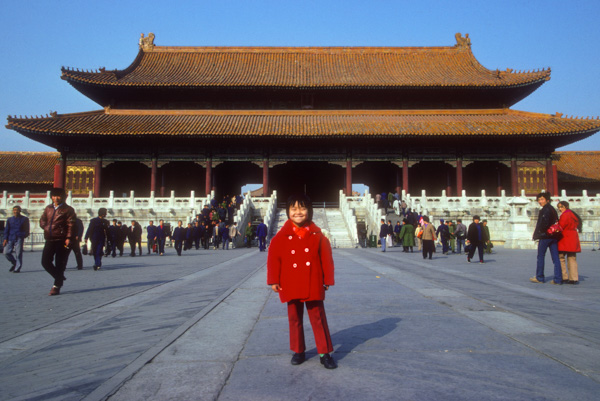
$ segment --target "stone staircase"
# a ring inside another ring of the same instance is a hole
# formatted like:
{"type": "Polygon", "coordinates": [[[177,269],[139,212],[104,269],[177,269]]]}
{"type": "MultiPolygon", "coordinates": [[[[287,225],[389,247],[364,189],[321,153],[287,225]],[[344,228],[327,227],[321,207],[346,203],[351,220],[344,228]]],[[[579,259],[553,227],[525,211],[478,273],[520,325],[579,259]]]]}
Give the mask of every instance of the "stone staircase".
{"type": "MultiPolygon", "coordinates": [[[[313,222],[323,230],[327,232],[333,248],[354,248],[355,246],[349,234],[345,222],[339,209],[324,209],[314,209],[313,214],[313,222]]],[[[282,209],[279,209],[274,219],[274,226],[270,233],[270,237],[275,235],[287,220],[286,212],[282,209]]]]}

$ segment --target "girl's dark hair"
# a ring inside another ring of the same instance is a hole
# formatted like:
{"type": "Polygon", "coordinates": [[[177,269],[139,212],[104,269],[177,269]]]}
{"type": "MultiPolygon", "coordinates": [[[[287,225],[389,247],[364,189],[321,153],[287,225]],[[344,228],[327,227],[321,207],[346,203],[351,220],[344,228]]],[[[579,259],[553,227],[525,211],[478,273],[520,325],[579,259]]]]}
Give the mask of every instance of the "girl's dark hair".
{"type": "Polygon", "coordinates": [[[582,232],[582,220],[580,216],[574,211],[570,209],[569,208],[569,203],[566,201],[559,201],[558,204],[560,204],[564,206],[566,210],[569,210],[574,214],[578,221],[577,230],[578,232],[582,232]]]}
{"type": "Polygon", "coordinates": [[[294,194],[289,197],[286,203],[286,214],[289,220],[290,216],[289,213],[290,207],[298,203],[299,206],[306,207],[308,211],[308,221],[312,221],[313,215],[313,209],[312,202],[306,194],[300,193],[298,194],[294,194]]]}
{"type": "Polygon", "coordinates": [[[430,221],[429,222],[429,217],[425,215],[423,216],[422,217],[423,221],[429,223],[430,221]]]}

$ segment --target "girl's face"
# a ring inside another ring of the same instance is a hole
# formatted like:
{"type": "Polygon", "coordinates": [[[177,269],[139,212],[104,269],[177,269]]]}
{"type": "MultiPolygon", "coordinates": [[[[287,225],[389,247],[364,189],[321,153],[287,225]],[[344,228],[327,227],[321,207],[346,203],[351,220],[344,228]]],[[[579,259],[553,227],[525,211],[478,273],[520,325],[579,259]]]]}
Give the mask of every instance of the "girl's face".
{"type": "Polygon", "coordinates": [[[307,222],[308,216],[308,210],[305,206],[300,206],[297,201],[294,205],[290,206],[289,212],[290,220],[297,225],[300,226],[307,222]]]}

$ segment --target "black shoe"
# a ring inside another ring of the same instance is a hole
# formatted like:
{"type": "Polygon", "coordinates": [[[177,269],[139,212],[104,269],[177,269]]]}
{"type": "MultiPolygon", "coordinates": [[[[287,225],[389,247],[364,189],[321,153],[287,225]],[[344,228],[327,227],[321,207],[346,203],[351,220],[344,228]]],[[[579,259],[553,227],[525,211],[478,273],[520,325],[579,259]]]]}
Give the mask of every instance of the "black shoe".
{"type": "Polygon", "coordinates": [[[291,360],[291,364],[294,365],[299,365],[303,363],[306,360],[304,351],[301,353],[294,353],[294,354],[291,360]]]}
{"type": "Polygon", "coordinates": [[[20,269],[16,270],[14,270],[13,273],[20,273],[20,269]]]}
{"type": "Polygon", "coordinates": [[[337,368],[337,365],[333,358],[329,355],[331,354],[326,354],[321,357],[320,358],[321,365],[322,363],[326,369],[333,369],[337,368]]]}
{"type": "Polygon", "coordinates": [[[93,267],[94,272],[95,271],[99,268],[95,265],[93,267]]]}
{"type": "Polygon", "coordinates": [[[17,265],[12,265],[12,266],[9,270],[9,272],[13,272],[15,270],[15,266],[17,265]]]}

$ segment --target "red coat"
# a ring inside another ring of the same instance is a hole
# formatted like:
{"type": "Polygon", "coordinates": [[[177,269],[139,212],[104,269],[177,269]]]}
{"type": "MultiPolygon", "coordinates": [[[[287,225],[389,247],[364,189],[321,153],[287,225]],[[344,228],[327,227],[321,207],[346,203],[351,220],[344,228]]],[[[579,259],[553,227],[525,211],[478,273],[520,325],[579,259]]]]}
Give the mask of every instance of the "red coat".
{"type": "Polygon", "coordinates": [[[267,285],[279,284],[281,288],[279,292],[281,302],[286,302],[297,299],[302,301],[325,300],[325,294],[324,285],[334,285],[334,266],[330,241],[321,233],[321,229],[312,223],[308,226],[309,230],[303,239],[294,232],[294,225],[289,219],[270,242],[267,266],[267,285]]]}
{"type": "Polygon", "coordinates": [[[568,209],[560,215],[559,224],[563,229],[561,238],[558,243],[558,248],[559,252],[581,252],[580,242],[577,230],[579,222],[576,216],[571,210],[568,209]]]}

